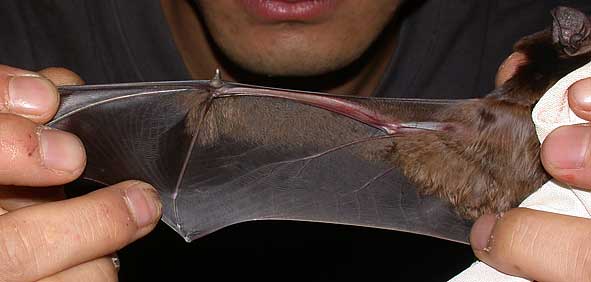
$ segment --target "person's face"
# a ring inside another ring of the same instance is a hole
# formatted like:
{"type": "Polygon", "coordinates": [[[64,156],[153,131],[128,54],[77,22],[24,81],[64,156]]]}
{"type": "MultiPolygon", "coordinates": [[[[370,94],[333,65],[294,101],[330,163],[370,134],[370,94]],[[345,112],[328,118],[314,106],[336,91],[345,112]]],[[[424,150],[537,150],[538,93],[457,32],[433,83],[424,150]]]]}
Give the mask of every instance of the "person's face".
{"type": "Polygon", "coordinates": [[[318,75],[339,69],[349,64],[359,57],[377,37],[391,18],[401,0],[196,0],[211,36],[225,55],[246,70],[261,74],[275,76],[305,76],[318,75]]]}

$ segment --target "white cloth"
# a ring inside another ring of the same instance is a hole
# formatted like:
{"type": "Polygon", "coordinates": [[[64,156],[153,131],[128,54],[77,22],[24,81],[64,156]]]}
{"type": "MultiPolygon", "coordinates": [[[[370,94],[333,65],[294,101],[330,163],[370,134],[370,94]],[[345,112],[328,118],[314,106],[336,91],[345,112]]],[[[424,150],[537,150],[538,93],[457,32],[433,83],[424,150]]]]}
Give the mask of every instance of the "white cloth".
{"type": "MultiPolygon", "coordinates": [[[[586,123],[586,121],[576,116],[569,108],[567,95],[569,86],[580,80],[591,77],[591,63],[587,64],[564,77],[545,93],[533,110],[532,117],[539,139],[541,143],[551,131],[560,126],[573,124],[586,123]]],[[[591,218],[591,193],[573,188],[554,180],[550,180],[539,189],[523,201],[519,206],[533,209],[586,218],[591,218]]],[[[528,280],[504,274],[495,270],[484,263],[478,261],[448,282],[523,282],[528,280]]]]}

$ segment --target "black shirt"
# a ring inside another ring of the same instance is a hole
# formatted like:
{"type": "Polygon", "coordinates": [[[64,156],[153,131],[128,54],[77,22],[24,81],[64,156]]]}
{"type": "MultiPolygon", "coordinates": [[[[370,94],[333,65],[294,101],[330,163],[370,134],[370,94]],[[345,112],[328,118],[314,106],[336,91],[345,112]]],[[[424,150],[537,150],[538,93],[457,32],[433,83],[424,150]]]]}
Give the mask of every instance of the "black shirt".
{"type": "MultiPolygon", "coordinates": [[[[308,223],[258,222],[232,226],[188,245],[163,223],[150,235],[120,252],[122,262],[121,281],[150,281],[158,277],[166,277],[166,281],[183,280],[200,280],[212,275],[221,280],[228,277],[243,279],[324,281],[356,279],[402,281],[445,281],[465,267],[474,259],[468,246],[415,235],[363,228],[308,223]]],[[[0,64],[35,70],[51,66],[67,67],[77,73],[89,84],[142,81],[185,80],[191,78],[175,46],[158,0],[2,0],[0,6],[0,64]]],[[[590,12],[591,4],[588,0],[572,1],[546,0],[411,0],[406,3],[398,15],[402,26],[399,43],[385,75],[375,95],[384,97],[463,98],[482,96],[493,88],[497,67],[511,53],[512,45],[518,38],[542,29],[551,23],[550,9],[560,4],[573,6],[590,12]]]]}

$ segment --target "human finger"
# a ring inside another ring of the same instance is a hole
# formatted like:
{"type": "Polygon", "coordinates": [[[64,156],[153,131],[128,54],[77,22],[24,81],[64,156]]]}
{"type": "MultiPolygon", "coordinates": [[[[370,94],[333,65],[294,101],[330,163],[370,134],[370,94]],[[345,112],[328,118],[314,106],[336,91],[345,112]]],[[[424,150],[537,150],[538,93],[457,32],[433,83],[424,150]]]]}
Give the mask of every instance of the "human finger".
{"type": "Polygon", "coordinates": [[[65,199],[66,197],[63,187],[59,186],[53,187],[34,187],[12,186],[0,186],[0,205],[4,210],[11,211],[21,208],[33,205],[38,204],[61,200],[65,199]]]}
{"type": "Polygon", "coordinates": [[[53,84],[57,86],[74,85],[84,85],[84,80],[79,76],[75,73],[67,69],[58,67],[50,67],[39,71],[39,74],[50,80],[53,84]]]}
{"type": "Polygon", "coordinates": [[[500,271],[512,275],[538,281],[560,282],[565,281],[574,282],[583,281],[587,282],[591,280],[591,241],[588,236],[591,232],[591,220],[587,219],[539,211],[523,208],[517,208],[507,212],[500,216],[494,215],[486,215],[478,219],[473,227],[470,239],[475,255],[482,261],[500,271]]]}
{"type": "Polygon", "coordinates": [[[111,257],[107,256],[78,265],[48,277],[38,280],[38,282],[77,282],[81,281],[88,282],[114,282],[118,281],[117,273],[117,269],[115,266],[111,257]]]}
{"type": "Polygon", "coordinates": [[[72,181],[80,175],[84,168],[86,160],[85,150],[80,140],[73,134],[38,125],[26,118],[10,114],[0,114],[0,185],[45,186],[60,185],[72,181]]]}
{"type": "Polygon", "coordinates": [[[541,159],[545,169],[555,178],[563,182],[580,188],[591,189],[591,160],[590,156],[591,152],[590,148],[591,144],[591,126],[584,124],[579,125],[562,126],[550,133],[544,141],[541,148],[541,159]]]}
{"type": "Polygon", "coordinates": [[[0,268],[0,276],[3,282],[34,281],[65,270],[90,260],[110,254],[146,234],[154,228],[161,214],[161,205],[156,191],[150,185],[137,181],[126,181],[76,198],[23,208],[0,216],[0,268]]]}
{"type": "Polygon", "coordinates": [[[571,86],[568,91],[568,101],[570,107],[576,115],[583,119],[590,121],[591,119],[591,78],[589,78],[578,81],[571,86]]]}
{"type": "Polygon", "coordinates": [[[50,120],[54,116],[57,111],[59,103],[59,95],[55,86],[52,82],[37,73],[10,67],[4,65],[0,65],[0,113],[9,113],[19,115],[27,118],[37,123],[44,123],[50,120]]]}

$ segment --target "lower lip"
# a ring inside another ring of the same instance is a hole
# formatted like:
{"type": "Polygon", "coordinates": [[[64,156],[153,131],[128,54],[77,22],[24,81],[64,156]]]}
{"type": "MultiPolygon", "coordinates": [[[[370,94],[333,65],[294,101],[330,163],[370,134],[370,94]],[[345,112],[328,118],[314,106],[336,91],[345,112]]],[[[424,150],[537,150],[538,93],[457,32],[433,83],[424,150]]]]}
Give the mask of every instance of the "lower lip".
{"type": "Polygon", "coordinates": [[[335,9],[337,0],[240,0],[240,1],[250,13],[261,19],[271,21],[308,21],[323,17],[335,9]]]}

